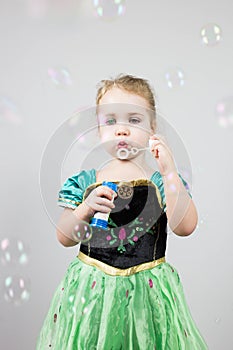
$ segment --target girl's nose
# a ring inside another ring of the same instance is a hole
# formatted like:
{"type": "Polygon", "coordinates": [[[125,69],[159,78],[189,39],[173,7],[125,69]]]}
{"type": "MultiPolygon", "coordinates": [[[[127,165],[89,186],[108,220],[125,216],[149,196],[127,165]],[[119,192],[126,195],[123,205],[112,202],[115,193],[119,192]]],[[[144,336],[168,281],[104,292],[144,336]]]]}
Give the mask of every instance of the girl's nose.
{"type": "Polygon", "coordinates": [[[116,129],[115,134],[117,136],[128,136],[130,133],[129,129],[125,126],[120,126],[116,129]]]}

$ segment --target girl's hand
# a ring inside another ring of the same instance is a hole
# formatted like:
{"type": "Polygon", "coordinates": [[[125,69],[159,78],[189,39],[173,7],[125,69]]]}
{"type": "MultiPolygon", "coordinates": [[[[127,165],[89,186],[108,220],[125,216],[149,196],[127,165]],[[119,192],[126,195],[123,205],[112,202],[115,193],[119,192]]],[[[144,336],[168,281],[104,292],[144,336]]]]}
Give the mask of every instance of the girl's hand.
{"type": "Polygon", "coordinates": [[[173,172],[177,172],[176,166],[174,160],[172,153],[165,141],[164,138],[160,135],[154,134],[156,135],[151,136],[149,142],[150,146],[150,150],[154,156],[157,162],[159,169],[160,174],[163,176],[167,175],[173,172]]]}
{"type": "Polygon", "coordinates": [[[117,196],[116,192],[110,189],[109,187],[100,185],[102,186],[99,186],[93,190],[92,191],[85,200],[84,202],[88,207],[92,209],[93,216],[95,212],[109,213],[115,206],[113,203],[113,199],[117,196]]]}

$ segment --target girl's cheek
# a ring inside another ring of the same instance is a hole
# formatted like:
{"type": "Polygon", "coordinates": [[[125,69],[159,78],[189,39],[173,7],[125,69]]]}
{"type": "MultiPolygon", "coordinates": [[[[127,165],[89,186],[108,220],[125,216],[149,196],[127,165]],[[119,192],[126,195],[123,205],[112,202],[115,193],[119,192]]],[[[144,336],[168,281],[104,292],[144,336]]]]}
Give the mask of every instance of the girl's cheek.
{"type": "Polygon", "coordinates": [[[105,132],[106,133],[100,133],[100,137],[102,142],[105,142],[110,140],[111,138],[109,134],[105,132]]]}

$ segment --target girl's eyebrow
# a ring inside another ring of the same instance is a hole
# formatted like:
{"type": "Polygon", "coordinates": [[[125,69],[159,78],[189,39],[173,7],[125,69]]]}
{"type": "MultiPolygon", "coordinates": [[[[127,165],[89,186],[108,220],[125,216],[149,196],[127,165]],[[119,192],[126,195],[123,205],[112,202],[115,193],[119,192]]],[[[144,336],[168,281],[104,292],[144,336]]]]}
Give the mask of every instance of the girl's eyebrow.
{"type": "MultiPolygon", "coordinates": [[[[139,115],[143,117],[144,115],[138,112],[130,112],[126,114],[129,116],[139,115]]],[[[114,113],[108,113],[104,116],[109,117],[114,117],[117,115],[114,113]]]]}
{"type": "Polygon", "coordinates": [[[114,113],[108,113],[104,116],[109,117],[115,117],[117,115],[114,113]]]}
{"type": "Polygon", "coordinates": [[[129,116],[138,115],[143,116],[145,115],[138,112],[132,112],[128,113],[129,116]]]}

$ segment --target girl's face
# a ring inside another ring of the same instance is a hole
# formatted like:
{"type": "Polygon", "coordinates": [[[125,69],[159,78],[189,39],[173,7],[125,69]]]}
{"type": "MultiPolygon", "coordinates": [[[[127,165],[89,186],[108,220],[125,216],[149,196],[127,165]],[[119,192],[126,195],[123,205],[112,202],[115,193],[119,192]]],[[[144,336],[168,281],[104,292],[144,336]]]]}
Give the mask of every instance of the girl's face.
{"type": "MultiPolygon", "coordinates": [[[[141,148],[148,147],[149,138],[154,132],[151,125],[148,102],[142,97],[118,88],[114,87],[105,94],[101,99],[97,108],[97,113],[99,128],[99,134],[102,142],[105,148],[113,157],[117,157],[118,151],[123,148],[130,151],[132,147],[141,148]]],[[[136,157],[130,153],[130,159],[136,157]]]]}

